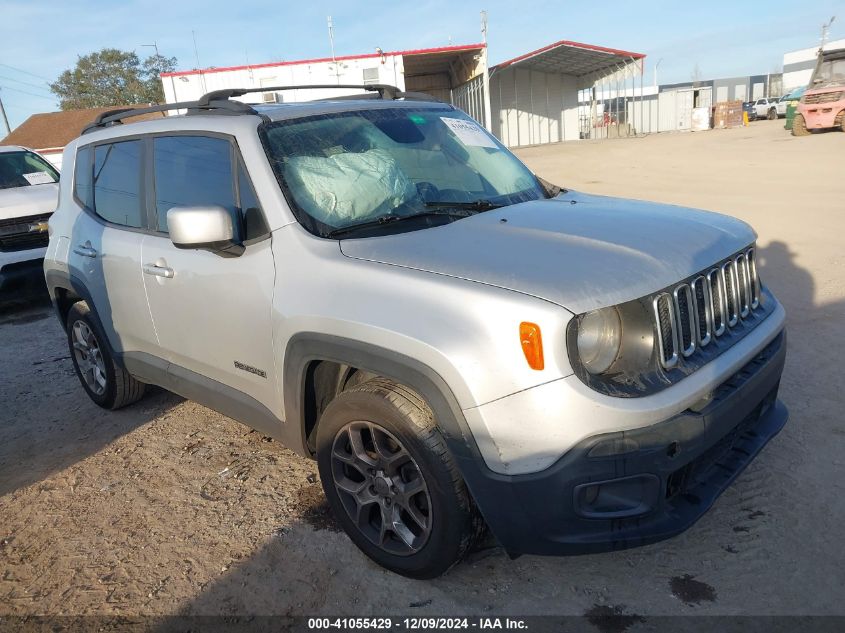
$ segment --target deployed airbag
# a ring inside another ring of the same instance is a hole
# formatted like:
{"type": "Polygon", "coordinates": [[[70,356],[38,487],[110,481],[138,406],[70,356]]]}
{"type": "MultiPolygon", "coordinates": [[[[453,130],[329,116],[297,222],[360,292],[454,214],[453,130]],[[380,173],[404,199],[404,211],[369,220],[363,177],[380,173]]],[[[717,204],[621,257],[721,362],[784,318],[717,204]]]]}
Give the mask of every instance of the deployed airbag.
{"type": "Polygon", "coordinates": [[[417,189],[386,150],[372,149],[361,153],[338,153],[328,157],[316,156],[295,156],[287,159],[285,168],[286,180],[297,201],[309,215],[331,226],[340,227],[391,212],[398,206],[417,196],[417,189]]]}

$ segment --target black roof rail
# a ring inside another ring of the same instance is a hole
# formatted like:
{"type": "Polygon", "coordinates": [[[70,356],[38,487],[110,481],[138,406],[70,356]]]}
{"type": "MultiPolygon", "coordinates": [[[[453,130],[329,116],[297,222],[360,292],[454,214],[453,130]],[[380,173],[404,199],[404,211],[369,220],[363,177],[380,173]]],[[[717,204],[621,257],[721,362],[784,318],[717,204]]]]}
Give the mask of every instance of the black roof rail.
{"type": "MultiPolygon", "coordinates": [[[[395,100],[399,98],[420,100],[437,101],[434,97],[423,93],[415,92],[403,92],[396,87],[388,84],[311,84],[307,85],[287,85],[234,89],[224,89],[210,92],[200,97],[197,103],[204,107],[219,100],[224,100],[242,96],[247,94],[261,92],[276,92],[292,90],[323,89],[360,89],[367,92],[378,93],[378,98],[395,100]]],[[[326,98],[321,100],[351,99],[360,98],[357,94],[352,96],[326,98]]]]}
{"type": "Polygon", "coordinates": [[[199,101],[171,103],[139,108],[119,108],[98,114],[95,119],[82,130],[81,136],[100,127],[105,127],[112,124],[122,123],[123,119],[145,114],[180,109],[186,109],[192,114],[203,113],[238,114],[253,114],[261,116],[255,109],[248,105],[237,101],[216,100],[212,103],[200,103],[199,101]]]}
{"type": "MultiPolygon", "coordinates": [[[[118,108],[98,114],[95,119],[82,130],[82,135],[98,128],[121,123],[125,119],[144,114],[181,109],[186,109],[188,114],[218,114],[227,115],[250,114],[267,118],[248,104],[231,100],[249,93],[307,89],[361,89],[367,92],[376,93],[380,99],[406,99],[438,101],[433,97],[424,93],[401,91],[394,86],[386,84],[314,84],[310,85],[291,85],[235,89],[224,89],[210,92],[205,94],[195,101],[164,104],[138,108],[118,108]]],[[[335,97],[324,100],[362,98],[358,95],[342,97],[335,97]]]]}

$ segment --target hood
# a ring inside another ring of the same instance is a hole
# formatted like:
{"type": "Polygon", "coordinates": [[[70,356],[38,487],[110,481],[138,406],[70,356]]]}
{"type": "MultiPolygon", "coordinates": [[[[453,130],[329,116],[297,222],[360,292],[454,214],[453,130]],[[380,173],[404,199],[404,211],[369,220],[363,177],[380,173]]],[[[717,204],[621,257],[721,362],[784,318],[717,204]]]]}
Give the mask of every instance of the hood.
{"type": "Polygon", "coordinates": [[[59,187],[58,183],[51,183],[4,189],[0,189],[0,220],[36,215],[53,212],[57,208],[59,187]]]}
{"type": "Polygon", "coordinates": [[[654,203],[581,194],[570,191],[553,199],[527,202],[483,213],[439,227],[386,236],[340,241],[342,253],[349,257],[417,269],[483,283],[536,296],[562,306],[576,314],[642,297],[690,276],[752,243],[757,236],[745,222],[720,214],[654,203]]]}

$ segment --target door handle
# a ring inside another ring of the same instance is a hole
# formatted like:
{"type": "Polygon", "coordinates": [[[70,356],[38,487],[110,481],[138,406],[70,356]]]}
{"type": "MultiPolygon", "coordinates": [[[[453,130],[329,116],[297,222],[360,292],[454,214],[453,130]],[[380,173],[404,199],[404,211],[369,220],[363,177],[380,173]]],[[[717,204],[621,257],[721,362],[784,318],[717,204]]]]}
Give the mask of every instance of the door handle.
{"type": "Polygon", "coordinates": [[[175,273],[173,269],[165,266],[161,266],[154,264],[147,264],[143,266],[143,272],[146,274],[170,279],[174,277],[175,273]]]}
{"type": "Polygon", "coordinates": [[[85,257],[93,258],[97,258],[98,252],[91,245],[90,241],[86,241],[84,244],[80,244],[76,246],[73,250],[74,253],[85,257]]]}

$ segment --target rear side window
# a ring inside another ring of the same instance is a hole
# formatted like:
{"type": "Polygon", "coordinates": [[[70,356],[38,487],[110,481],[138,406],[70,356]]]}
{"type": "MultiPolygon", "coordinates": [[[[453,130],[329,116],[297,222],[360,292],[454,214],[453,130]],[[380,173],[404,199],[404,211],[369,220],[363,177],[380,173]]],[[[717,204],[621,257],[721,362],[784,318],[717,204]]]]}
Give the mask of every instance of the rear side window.
{"type": "Polygon", "coordinates": [[[158,231],[167,232],[167,211],[174,206],[202,206],[215,205],[224,207],[234,215],[237,211],[232,165],[232,153],[229,141],[222,138],[180,135],[171,137],[156,137],[154,143],[155,198],[158,231]]]}
{"type": "Polygon", "coordinates": [[[144,225],[141,198],[141,170],[142,142],[137,140],[131,140],[95,146],[94,154],[93,177],[93,209],[97,215],[110,222],[125,226],[139,228],[144,225]]]}

